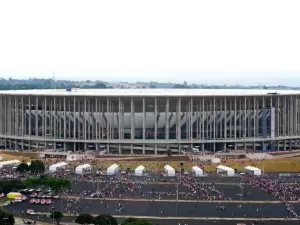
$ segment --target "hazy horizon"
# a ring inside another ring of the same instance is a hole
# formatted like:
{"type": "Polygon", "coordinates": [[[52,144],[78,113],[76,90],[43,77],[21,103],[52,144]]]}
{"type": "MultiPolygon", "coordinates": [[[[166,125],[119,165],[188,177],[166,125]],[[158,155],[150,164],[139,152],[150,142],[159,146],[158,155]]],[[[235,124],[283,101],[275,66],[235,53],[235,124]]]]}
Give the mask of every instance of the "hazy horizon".
{"type": "Polygon", "coordinates": [[[172,0],[132,1],[104,1],[96,0],[86,1],[68,0],[62,1],[54,0],[50,1],[28,0],[26,1],[3,1],[0,5],[0,23],[1,27],[0,46],[0,77],[7,78],[27,79],[31,77],[42,78],[52,78],[53,71],[56,79],[84,80],[123,81],[133,82],[140,81],[151,81],[180,83],[184,82],[202,84],[279,85],[300,86],[300,32],[297,28],[300,17],[298,12],[300,1],[256,0],[250,1],[228,0],[203,1],[199,0],[183,1],[172,0]]]}

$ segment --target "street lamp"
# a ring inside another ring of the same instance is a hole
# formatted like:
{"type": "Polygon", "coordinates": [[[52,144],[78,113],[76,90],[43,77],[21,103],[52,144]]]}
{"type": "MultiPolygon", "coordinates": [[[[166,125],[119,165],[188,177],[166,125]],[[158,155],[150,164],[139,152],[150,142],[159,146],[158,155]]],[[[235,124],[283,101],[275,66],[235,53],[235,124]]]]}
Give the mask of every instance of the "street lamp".
{"type": "Polygon", "coordinates": [[[52,222],[54,225],[54,207],[51,208],[52,216],[52,222]]]}
{"type": "Polygon", "coordinates": [[[109,218],[105,218],[105,220],[108,220],[110,225],[111,225],[111,222],[109,218]]]}
{"type": "Polygon", "coordinates": [[[8,218],[3,218],[4,222],[4,225],[6,225],[6,220],[7,222],[8,218]]]}
{"type": "MultiPolygon", "coordinates": [[[[178,205],[179,193],[179,189],[178,185],[179,186],[178,182],[175,183],[177,183],[176,187],[177,191],[176,196],[176,218],[178,215],[178,205]]],[[[181,161],[180,164],[180,184],[182,183],[182,179],[183,165],[183,161],[181,161]]]]}

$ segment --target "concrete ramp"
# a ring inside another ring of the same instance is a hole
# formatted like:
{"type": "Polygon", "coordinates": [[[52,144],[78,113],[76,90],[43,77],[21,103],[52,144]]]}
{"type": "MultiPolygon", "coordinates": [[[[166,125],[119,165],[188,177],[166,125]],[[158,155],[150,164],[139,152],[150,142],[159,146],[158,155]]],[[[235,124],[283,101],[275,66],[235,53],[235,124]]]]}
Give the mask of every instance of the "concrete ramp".
{"type": "Polygon", "coordinates": [[[253,160],[261,160],[268,159],[272,159],[275,157],[267,153],[248,153],[250,154],[246,154],[246,158],[253,160]]]}

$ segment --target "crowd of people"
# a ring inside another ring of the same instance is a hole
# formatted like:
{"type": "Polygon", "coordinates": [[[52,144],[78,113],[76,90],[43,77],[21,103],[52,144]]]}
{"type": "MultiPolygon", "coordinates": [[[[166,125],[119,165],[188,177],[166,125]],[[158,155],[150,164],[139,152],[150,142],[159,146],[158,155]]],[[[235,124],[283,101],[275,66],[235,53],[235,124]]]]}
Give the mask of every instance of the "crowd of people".
{"type": "Polygon", "coordinates": [[[243,181],[248,183],[258,188],[267,193],[272,195],[279,200],[285,205],[287,210],[290,214],[290,216],[296,218],[300,218],[300,216],[298,215],[290,201],[300,201],[300,184],[299,182],[295,183],[282,183],[280,179],[275,179],[268,176],[262,175],[264,176],[256,176],[249,174],[245,174],[241,177],[243,181]]]}

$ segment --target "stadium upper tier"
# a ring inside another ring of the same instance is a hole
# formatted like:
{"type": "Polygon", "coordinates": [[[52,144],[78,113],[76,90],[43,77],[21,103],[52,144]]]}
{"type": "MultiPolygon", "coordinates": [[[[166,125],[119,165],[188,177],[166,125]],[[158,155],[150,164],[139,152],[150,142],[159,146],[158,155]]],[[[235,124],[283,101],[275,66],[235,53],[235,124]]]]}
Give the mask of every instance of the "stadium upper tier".
{"type": "Polygon", "coordinates": [[[104,149],[110,152],[129,153],[165,153],[168,148],[176,152],[196,146],[200,149],[214,151],[229,149],[243,149],[247,148],[260,150],[275,149],[300,148],[300,91],[294,90],[273,90],[221,89],[217,90],[207,89],[82,89],[56,90],[28,90],[0,91],[0,139],[2,147],[13,149],[44,148],[61,148],[65,150],[104,149]]]}
{"type": "Polygon", "coordinates": [[[276,95],[300,95],[300,90],[284,90],[252,89],[77,89],[75,88],[70,91],[66,91],[65,89],[33,90],[18,90],[0,91],[0,95],[21,95],[44,96],[88,96],[111,97],[117,97],[121,96],[126,97],[136,97],[140,96],[151,97],[155,96],[174,97],[186,97],[191,96],[191,97],[214,96],[253,96],[276,95]]]}

